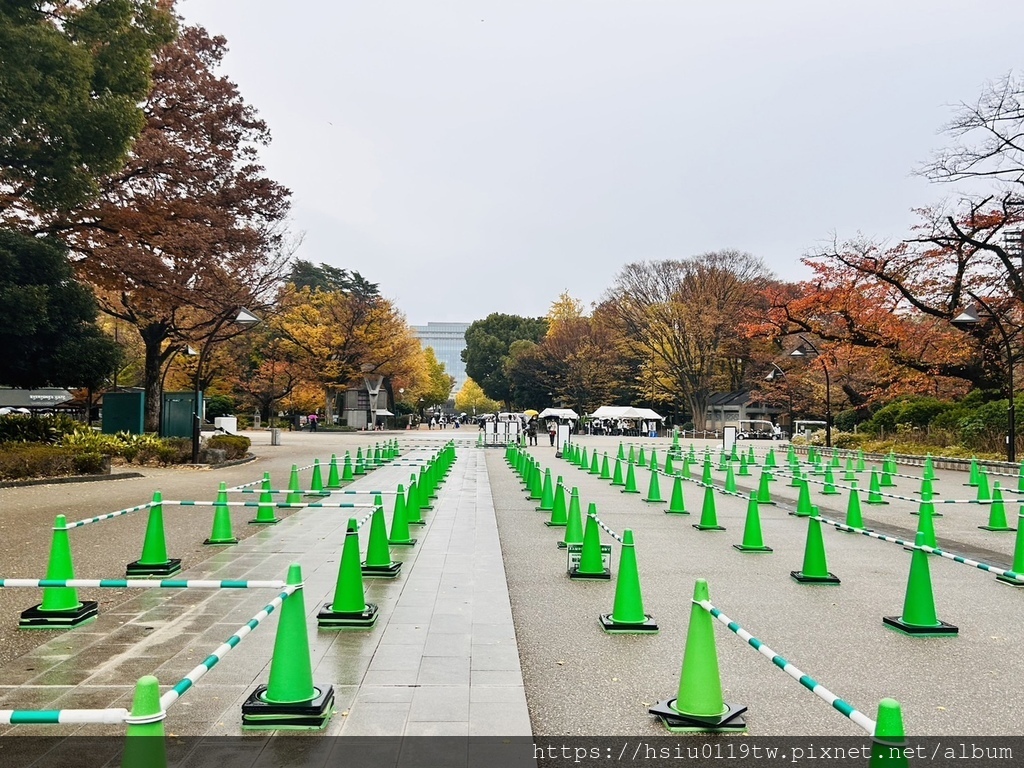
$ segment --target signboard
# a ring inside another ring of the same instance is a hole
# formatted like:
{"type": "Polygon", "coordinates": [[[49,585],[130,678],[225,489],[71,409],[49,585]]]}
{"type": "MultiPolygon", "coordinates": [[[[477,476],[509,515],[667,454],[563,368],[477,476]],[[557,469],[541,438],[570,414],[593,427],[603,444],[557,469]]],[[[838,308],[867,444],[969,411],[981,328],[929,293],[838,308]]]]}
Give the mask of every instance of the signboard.
{"type": "Polygon", "coordinates": [[[556,444],[556,458],[561,458],[563,449],[570,440],[571,426],[567,423],[562,423],[557,426],[556,444]]]}
{"type": "MultiPolygon", "coordinates": [[[[571,574],[578,569],[581,557],[583,545],[570,543],[566,545],[567,561],[567,573],[571,574]]],[[[602,544],[600,547],[602,562],[602,567],[607,571],[611,571],[611,555],[612,549],[611,545],[602,544]]]]}
{"type": "Polygon", "coordinates": [[[737,439],[737,434],[738,430],[736,426],[725,426],[723,430],[723,448],[726,452],[730,452],[735,444],[737,439]]]}

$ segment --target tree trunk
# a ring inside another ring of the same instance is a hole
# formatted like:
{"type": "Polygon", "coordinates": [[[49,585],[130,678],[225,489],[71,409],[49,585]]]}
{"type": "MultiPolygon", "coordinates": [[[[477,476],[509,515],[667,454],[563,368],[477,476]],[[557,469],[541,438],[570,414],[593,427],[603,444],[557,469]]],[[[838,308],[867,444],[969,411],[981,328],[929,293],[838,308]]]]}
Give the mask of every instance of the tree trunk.
{"type": "Polygon", "coordinates": [[[687,402],[692,410],[692,420],[695,430],[705,430],[707,423],[707,397],[695,394],[691,394],[686,397],[687,402]]]}
{"type": "Polygon", "coordinates": [[[165,357],[161,349],[166,338],[166,330],[164,326],[157,324],[138,329],[144,344],[145,353],[144,357],[145,361],[143,380],[145,395],[144,428],[146,432],[159,432],[160,426],[162,391],[162,370],[165,357]]]}

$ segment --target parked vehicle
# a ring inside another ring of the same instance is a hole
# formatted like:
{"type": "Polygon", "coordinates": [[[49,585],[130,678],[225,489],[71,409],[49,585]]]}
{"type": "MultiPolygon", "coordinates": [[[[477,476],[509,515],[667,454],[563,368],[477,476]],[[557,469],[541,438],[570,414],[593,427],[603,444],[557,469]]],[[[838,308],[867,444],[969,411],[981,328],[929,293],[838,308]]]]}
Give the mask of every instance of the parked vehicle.
{"type": "Polygon", "coordinates": [[[738,424],[737,439],[760,439],[781,440],[785,437],[782,431],[778,426],[767,420],[740,420],[738,424]]]}

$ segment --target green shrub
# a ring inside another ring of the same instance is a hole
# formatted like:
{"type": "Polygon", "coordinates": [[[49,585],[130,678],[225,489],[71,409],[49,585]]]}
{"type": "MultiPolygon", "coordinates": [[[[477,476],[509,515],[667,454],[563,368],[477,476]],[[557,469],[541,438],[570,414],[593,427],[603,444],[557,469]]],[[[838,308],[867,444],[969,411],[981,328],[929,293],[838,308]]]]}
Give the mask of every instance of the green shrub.
{"type": "Polygon", "coordinates": [[[83,475],[92,474],[104,474],[109,468],[109,457],[103,454],[96,452],[79,452],[74,455],[75,473],[83,475]]]}
{"type": "Polygon", "coordinates": [[[204,445],[206,449],[221,449],[226,451],[226,460],[231,460],[244,457],[248,452],[251,445],[251,440],[245,436],[225,435],[217,435],[208,439],[204,445]]]}
{"type": "Polygon", "coordinates": [[[82,474],[95,474],[103,471],[105,462],[102,455],[94,453],[78,452],[71,449],[36,443],[7,443],[0,451],[0,479],[9,480],[43,477],[55,477],[82,474]]]}
{"type": "Polygon", "coordinates": [[[192,443],[190,438],[166,438],[161,441],[160,445],[156,446],[153,452],[157,461],[163,465],[187,463],[191,461],[192,449],[192,443]]]}
{"type": "Polygon", "coordinates": [[[226,395],[212,395],[204,399],[205,416],[209,420],[219,417],[230,416],[234,414],[237,404],[235,399],[226,395]]]}
{"type": "Polygon", "coordinates": [[[864,445],[874,439],[873,436],[865,433],[857,433],[840,431],[833,433],[832,439],[833,446],[838,448],[851,449],[862,449],[864,445]]]}
{"type": "Polygon", "coordinates": [[[48,444],[57,443],[64,436],[75,432],[82,427],[81,423],[66,415],[42,416],[33,416],[14,414],[0,416],[0,443],[12,442],[21,443],[44,443],[48,444]]]}

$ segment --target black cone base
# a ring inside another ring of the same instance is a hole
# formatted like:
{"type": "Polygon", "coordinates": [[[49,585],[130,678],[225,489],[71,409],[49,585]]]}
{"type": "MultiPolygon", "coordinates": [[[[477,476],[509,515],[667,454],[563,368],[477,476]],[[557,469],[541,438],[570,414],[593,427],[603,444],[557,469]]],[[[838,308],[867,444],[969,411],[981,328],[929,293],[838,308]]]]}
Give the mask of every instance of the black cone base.
{"type": "Polygon", "coordinates": [[[271,520],[265,520],[253,519],[248,521],[248,524],[255,525],[271,525],[279,523],[281,519],[275,518],[271,520]]]}
{"type": "Polygon", "coordinates": [[[417,539],[412,538],[409,539],[398,541],[390,539],[388,541],[389,546],[398,546],[411,547],[416,545],[417,539]]]}
{"type": "Polygon", "coordinates": [[[398,576],[401,570],[402,565],[402,561],[393,561],[387,565],[369,565],[364,561],[361,565],[361,572],[364,577],[375,578],[394,578],[398,576]]]}
{"type": "Polygon", "coordinates": [[[877,501],[873,501],[869,499],[865,503],[869,505],[888,505],[889,503],[888,501],[882,500],[877,501]]]}
{"type": "Polygon", "coordinates": [[[676,711],[671,705],[677,700],[673,698],[659,703],[649,708],[649,713],[659,717],[667,729],[672,732],[746,732],[746,723],[742,716],[748,708],[724,703],[728,710],[723,715],[716,717],[702,717],[682,714],[676,711]]]}
{"type": "MultiPolygon", "coordinates": [[[[937,517],[941,517],[944,515],[943,514],[939,512],[934,511],[930,514],[933,518],[937,517]]],[[[919,516],[919,511],[913,511],[909,513],[912,515],[919,516]]]]}
{"type": "Polygon", "coordinates": [[[637,489],[624,489],[619,492],[624,493],[635,494],[639,494],[642,492],[637,489]]]}
{"type": "Polygon", "coordinates": [[[546,508],[542,505],[535,508],[535,511],[542,512],[551,513],[553,510],[553,505],[550,507],[546,508]]]}
{"type": "Polygon", "coordinates": [[[839,578],[832,573],[828,573],[824,576],[810,576],[805,574],[801,571],[792,571],[791,575],[793,579],[801,583],[832,585],[838,585],[841,583],[839,578]]]}
{"type": "Polygon", "coordinates": [[[664,514],[672,515],[687,516],[691,514],[687,511],[674,511],[667,509],[664,514]]]}
{"type": "Polygon", "coordinates": [[[421,519],[419,520],[412,520],[408,521],[408,525],[413,526],[426,526],[426,521],[421,519]]]}
{"type": "Polygon", "coordinates": [[[611,576],[610,570],[606,569],[600,572],[595,573],[585,572],[581,572],[577,566],[572,569],[568,574],[570,579],[604,580],[610,580],[611,576]]]}
{"type": "Polygon", "coordinates": [[[646,503],[653,503],[664,504],[666,500],[662,499],[652,499],[646,498],[642,500],[646,503]]]}
{"type": "Polygon", "coordinates": [[[264,700],[267,689],[267,685],[259,685],[242,705],[242,730],[320,730],[324,728],[334,712],[334,691],[332,686],[314,685],[315,697],[307,702],[288,704],[271,703],[264,700]]]}
{"type": "Polygon", "coordinates": [[[567,527],[567,522],[557,522],[545,521],[543,525],[550,527],[554,527],[563,528],[567,527]]]}
{"type": "Polygon", "coordinates": [[[233,545],[238,543],[238,539],[234,538],[229,539],[217,540],[208,539],[203,541],[203,545],[225,546],[233,545]]]}
{"type": "Polygon", "coordinates": [[[161,577],[168,577],[181,571],[181,560],[176,558],[170,558],[167,563],[161,564],[142,564],[138,561],[130,563],[126,566],[126,578],[144,578],[156,576],[161,577]]]}
{"type": "Polygon", "coordinates": [[[698,530],[703,531],[723,531],[727,529],[722,526],[716,525],[712,526],[708,526],[699,524],[694,524],[691,526],[698,530]]]}
{"type": "Polygon", "coordinates": [[[19,629],[70,629],[95,620],[98,614],[98,604],[94,601],[82,601],[81,605],[76,609],[64,611],[40,611],[41,603],[22,612],[19,621],[19,629]]]}
{"type": "Polygon", "coordinates": [[[377,618],[378,609],[375,604],[367,603],[364,612],[336,612],[331,609],[331,603],[326,603],[317,616],[318,626],[325,628],[368,628],[373,626],[377,618]]]}
{"type": "Polygon", "coordinates": [[[772,548],[766,546],[756,547],[751,547],[740,544],[733,544],[733,548],[741,552],[754,553],[769,553],[774,552],[772,548]]]}
{"type": "Polygon", "coordinates": [[[629,622],[615,621],[611,614],[603,614],[599,616],[599,621],[605,632],[614,634],[615,633],[657,633],[659,630],[658,626],[651,615],[645,615],[645,620],[641,622],[629,622]]]}
{"type": "Polygon", "coordinates": [[[946,636],[957,635],[959,630],[956,626],[940,621],[938,626],[931,627],[914,625],[909,625],[902,620],[902,617],[891,616],[889,617],[883,617],[883,624],[891,628],[909,635],[928,637],[931,636],[946,636]]]}
{"type": "Polygon", "coordinates": [[[999,582],[1009,586],[1018,587],[1024,587],[1024,580],[1015,579],[1000,575],[996,577],[999,582]]]}
{"type": "Polygon", "coordinates": [[[1016,528],[1008,527],[999,527],[983,526],[979,526],[978,529],[994,532],[1013,532],[1017,530],[1016,528]]]}

